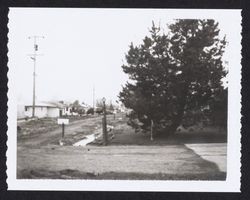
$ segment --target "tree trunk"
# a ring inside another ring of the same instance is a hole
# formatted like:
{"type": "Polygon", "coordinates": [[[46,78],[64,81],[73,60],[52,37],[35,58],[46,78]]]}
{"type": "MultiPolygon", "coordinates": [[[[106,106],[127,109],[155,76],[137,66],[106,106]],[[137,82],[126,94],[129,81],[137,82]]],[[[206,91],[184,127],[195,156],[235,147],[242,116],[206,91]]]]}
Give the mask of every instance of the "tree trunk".
{"type": "Polygon", "coordinates": [[[177,115],[174,120],[172,125],[170,127],[169,131],[169,135],[173,135],[176,131],[176,130],[181,124],[184,113],[184,108],[183,111],[182,111],[179,113],[177,115]]]}
{"type": "Polygon", "coordinates": [[[184,89],[180,98],[179,103],[179,107],[177,111],[177,114],[174,116],[172,125],[170,127],[169,131],[169,135],[173,135],[176,131],[176,130],[181,124],[184,114],[185,107],[186,105],[188,89],[189,85],[187,83],[184,87],[184,89]]]}
{"type": "Polygon", "coordinates": [[[153,135],[153,126],[154,124],[152,119],[151,120],[150,134],[151,136],[150,140],[153,141],[154,140],[153,135]]]}

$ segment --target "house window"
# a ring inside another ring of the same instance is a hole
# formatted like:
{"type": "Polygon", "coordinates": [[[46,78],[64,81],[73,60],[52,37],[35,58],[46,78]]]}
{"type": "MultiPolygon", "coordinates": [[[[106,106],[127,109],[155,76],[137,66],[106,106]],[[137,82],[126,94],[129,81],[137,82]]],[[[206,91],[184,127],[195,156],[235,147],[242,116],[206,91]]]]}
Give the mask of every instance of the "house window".
{"type": "Polygon", "coordinates": [[[25,111],[28,111],[28,109],[25,105],[25,111]]]}
{"type": "Polygon", "coordinates": [[[66,111],[68,111],[68,107],[66,107],[66,111]]]}

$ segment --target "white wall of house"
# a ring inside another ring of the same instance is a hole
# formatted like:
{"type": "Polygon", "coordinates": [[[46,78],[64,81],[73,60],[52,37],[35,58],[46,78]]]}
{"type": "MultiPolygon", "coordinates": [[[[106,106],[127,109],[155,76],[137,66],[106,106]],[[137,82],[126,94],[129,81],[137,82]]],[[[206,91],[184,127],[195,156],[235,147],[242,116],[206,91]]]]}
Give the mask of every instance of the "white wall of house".
{"type": "MultiPolygon", "coordinates": [[[[35,116],[39,118],[48,117],[59,117],[59,108],[49,107],[40,106],[36,106],[35,109],[35,116]]],[[[32,117],[32,106],[28,106],[30,107],[26,107],[25,115],[28,117],[32,117]]]]}
{"type": "Polygon", "coordinates": [[[48,115],[46,116],[51,117],[59,117],[60,115],[60,109],[58,108],[48,107],[47,109],[48,115]]]}
{"type": "MultiPolygon", "coordinates": [[[[35,116],[39,118],[41,118],[46,117],[47,113],[47,107],[35,107],[35,116]]],[[[26,107],[25,112],[26,116],[28,117],[32,117],[32,106],[28,106],[30,107],[26,107]]]]}

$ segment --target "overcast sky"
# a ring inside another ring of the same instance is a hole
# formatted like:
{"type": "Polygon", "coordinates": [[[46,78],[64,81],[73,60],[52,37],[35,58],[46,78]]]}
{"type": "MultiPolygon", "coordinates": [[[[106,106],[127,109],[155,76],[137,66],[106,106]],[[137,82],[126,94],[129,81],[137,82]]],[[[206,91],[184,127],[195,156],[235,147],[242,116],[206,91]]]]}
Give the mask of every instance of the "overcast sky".
{"type": "Polygon", "coordinates": [[[9,15],[9,55],[9,66],[15,73],[16,97],[19,104],[27,104],[32,102],[32,84],[33,60],[27,55],[33,52],[33,40],[29,40],[27,36],[40,35],[46,37],[43,39],[39,39],[37,43],[39,47],[38,53],[43,54],[37,58],[36,101],[59,100],[63,100],[72,101],[77,99],[91,105],[93,101],[93,85],[95,88],[95,93],[96,99],[104,97],[108,100],[115,101],[123,85],[128,79],[122,70],[121,66],[125,59],[125,55],[131,42],[137,44],[141,43],[142,39],[148,34],[148,30],[152,24],[152,20],[166,30],[166,24],[178,18],[212,18],[219,22],[219,26],[221,30],[221,36],[227,35],[229,43],[225,57],[226,61],[233,54],[230,50],[230,40],[233,40],[232,27],[239,21],[234,21],[234,11],[210,10],[211,11],[193,10],[168,10],[160,9],[156,10],[150,9],[72,9],[32,8],[11,8],[9,15]]]}

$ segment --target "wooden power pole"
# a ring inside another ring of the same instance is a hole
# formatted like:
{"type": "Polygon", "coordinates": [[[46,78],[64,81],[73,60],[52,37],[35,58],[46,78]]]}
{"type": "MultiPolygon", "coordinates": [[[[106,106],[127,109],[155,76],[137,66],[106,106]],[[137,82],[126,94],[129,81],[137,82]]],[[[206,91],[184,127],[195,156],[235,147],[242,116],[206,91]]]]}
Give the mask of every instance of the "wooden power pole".
{"type": "Polygon", "coordinates": [[[37,40],[37,39],[42,38],[44,38],[44,36],[35,36],[37,35],[28,37],[28,39],[33,39],[34,41],[34,53],[29,55],[31,59],[32,59],[34,63],[33,76],[33,94],[32,111],[32,118],[36,117],[35,116],[35,106],[36,90],[36,62],[37,56],[39,56],[42,54],[37,54],[38,49],[37,40]]]}
{"type": "Polygon", "coordinates": [[[103,99],[103,117],[102,121],[103,129],[103,144],[105,147],[108,143],[107,127],[106,113],[106,109],[105,100],[107,99],[103,98],[102,101],[103,99]]]}
{"type": "Polygon", "coordinates": [[[93,84],[93,114],[95,114],[95,86],[93,84]]]}

